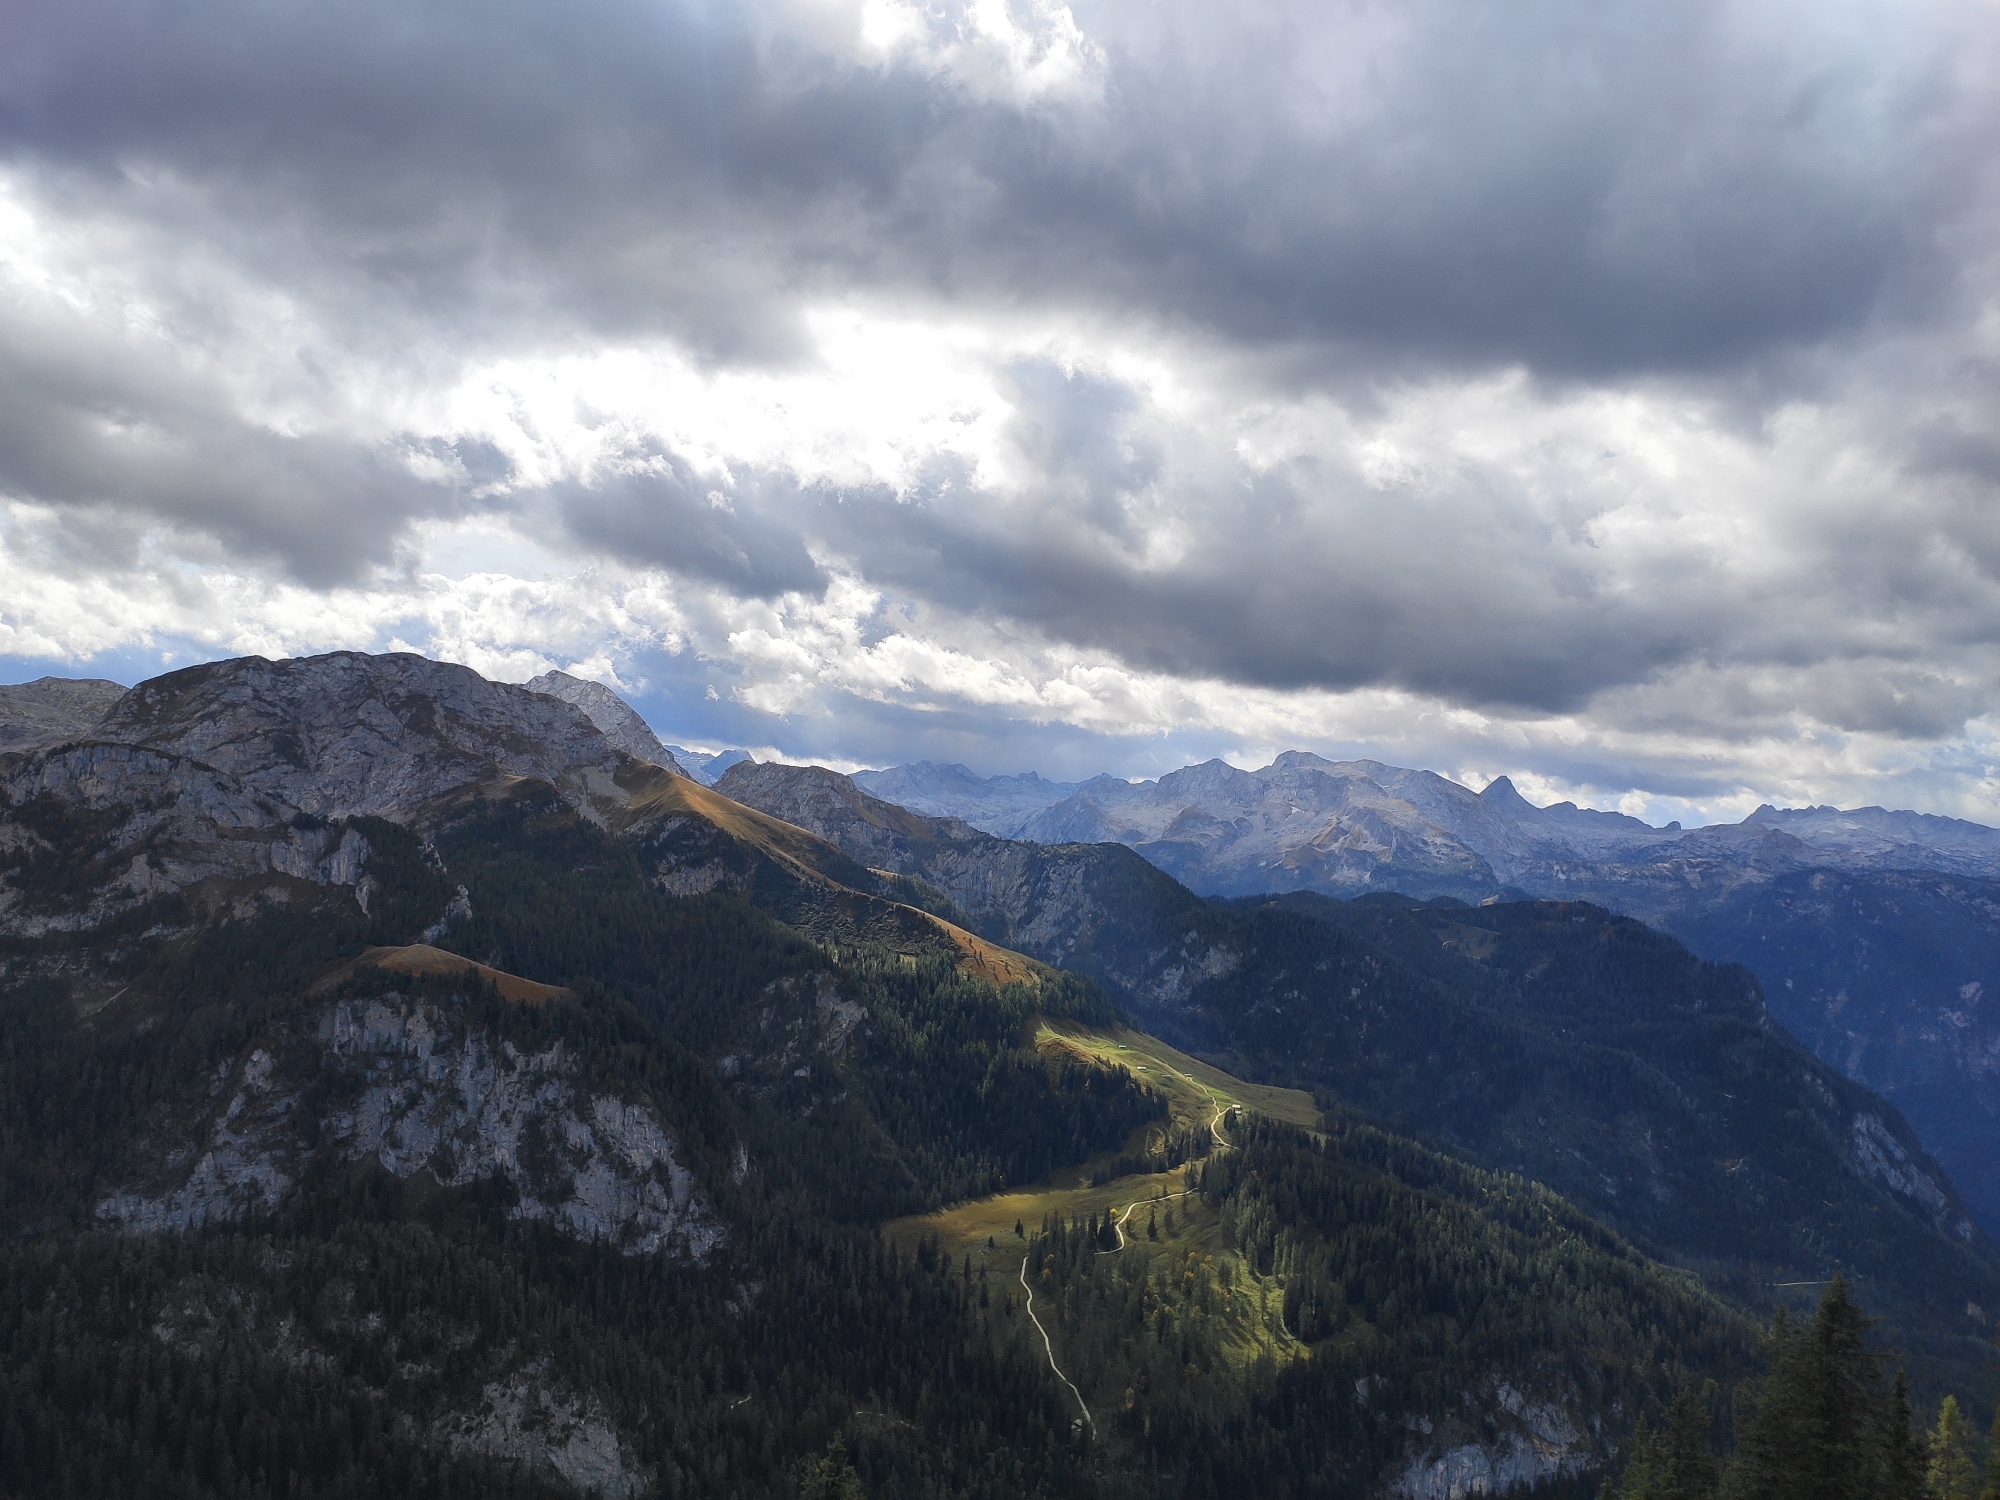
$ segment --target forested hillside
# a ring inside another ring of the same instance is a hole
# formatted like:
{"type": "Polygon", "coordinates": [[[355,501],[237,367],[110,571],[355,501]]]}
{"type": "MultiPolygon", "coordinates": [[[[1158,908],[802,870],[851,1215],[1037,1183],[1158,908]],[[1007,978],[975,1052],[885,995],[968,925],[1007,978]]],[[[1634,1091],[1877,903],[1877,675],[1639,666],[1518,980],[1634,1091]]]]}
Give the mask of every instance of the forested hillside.
{"type": "Polygon", "coordinates": [[[1821,1278],[1845,1266],[1909,1347],[1926,1388],[1964,1384],[1984,1356],[1984,1309],[2000,1307],[2000,1258],[1895,1108],[1852,1083],[1773,1026],[1754,977],[1742,969],[1700,962],[1675,940],[1589,904],[1518,902],[1479,907],[1378,895],[1349,903],[1314,894],[1204,902],[1122,845],[1046,846],[1005,841],[953,821],[891,808],[824,768],[740,764],[720,785],[820,832],[865,859],[937,885],[977,928],[1095,978],[1151,1030],[1248,1078],[1311,1088],[1500,1169],[1543,1180],[1657,1253],[1674,1257],[1754,1302],[1762,1284],[1821,1278]]]}
{"type": "Polygon", "coordinates": [[[1743,977],[1633,936],[1590,909],[1205,904],[1126,851],[1039,851],[953,838],[934,866],[880,864],[615,750],[564,704],[508,720],[512,692],[412,662],[345,659],[180,673],[122,708],[147,746],[61,738],[0,759],[0,1252],[0,1493],[19,1495],[1217,1496],[1440,1496],[1463,1484],[1591,1486],[1676,1390],[1748,1375],[1770,1270],[1848,1260],[1908,1347],[1920,1402],[1949,1387],[1984,1412],[1960,1299],[1987,1298],[1989,1259],[1892,1114],[1765,1029],[1743,977]],[[1250,1081],[1119,1025],[1138,1016],[1250,1081]],[[341,694],[369,727],[365,754],[342,723],[341,694]],[[1040,933],[1040,961],[998,944],[1040,933]]]}

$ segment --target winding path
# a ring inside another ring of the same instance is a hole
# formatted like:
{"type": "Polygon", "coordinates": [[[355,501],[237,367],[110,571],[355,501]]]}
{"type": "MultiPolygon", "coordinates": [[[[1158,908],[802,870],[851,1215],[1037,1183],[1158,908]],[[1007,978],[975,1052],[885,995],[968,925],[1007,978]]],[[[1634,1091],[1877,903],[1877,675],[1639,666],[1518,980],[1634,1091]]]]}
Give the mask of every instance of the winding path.
{"type": "MultiPolygon", "coordinates": [[[[1191,1086],[1202,1091],[1215,1111],[1209,1123],[1212,1137],[1220,1149],[1233,1149],[1233,1144],[1220,1130],[1220,1122],[1228,1112],[1218,1101],[1213,1091],[1184,1072],[1161,1062],[1162,1067],[1180,1077],[1191,1086]]],[[[1194,1189],[1184,1189],[1179,1192],[1134,1201],[1112,1222],[1119,1241],[1114,1251],[1098,1250],[1098,1254],[1122,1251],[1128,1243],[1125,1225],[1134,1209],[1142,1203],[1158,1203],[1189,1195],[1194,1189]]],[[[1303,1350],[1307,1347],[1284,1325],[1283,1317],[1279,1316],[1274,1322],[1275,1329],[1282,1341],[1290,1342],[1303,1350]]],[[[1252,1280],[1262,1285],[1266,1279],[1246,1260],[1246,1269],[1252,1280]]]]}
{"type": "MultiPolygon", "coordinates": [[[[1079,1390],[1055,1362],[1050,1334],[1033,1309],[1033,1291],[1026,1278],[1027,1256],[1020,1264],[1019,1280],[1026,1295],[1026,1308],[1028,1315],[1043,1339],[1051,1370],[1073,1394],[1094,1438],[1096,1433],[1094,1419],[1079,1390]]],[[[1221,1122],[1228,1112],[1218,1101],[1213,1091],[1184,1072],[1160,1062],[1162,1068],[1180,1077],[1192,1087],[1202,1092],[1215,1111],[1208,1123],[1215,1145],[1229,1150],[1233,1145],[1221,1129],[1221,1122]]],[[[1130,1215],[1141,1203],[1154,1204],[1189,1195],[1194,1189],[1184,1189],[1178,1192],[1132,1201],[1112,1223],[1118,1238],[1117,1250],[1123,1250],[1128,1243],[1125,1224],[1130,1215]]],[[[1278,1326],[1287,1338],[1291,1337],[1289,1330],[1284,1330],[1281,1317],[1278,1326]]],[[[1260,1282],[1253,1267],[1250,1274],[1260,1282]]]]}
{"type": "Polygon", "coordinates": [[[1033,1291],[1026,1278],[1027,1255],[1023,1257],[1020,1269],[1020,1282],[1026,1294],[1026,1311],[1043,1337],[1051,1369],[1076,1398],[1085,1422],[1089,1425],[1093,1437],[1096,1436],[1094,1419],[1079,1390],[1061,1370],[1054,1360],[1052,1344],[1047,1330],[1033,1310],[1033,1291]]]}

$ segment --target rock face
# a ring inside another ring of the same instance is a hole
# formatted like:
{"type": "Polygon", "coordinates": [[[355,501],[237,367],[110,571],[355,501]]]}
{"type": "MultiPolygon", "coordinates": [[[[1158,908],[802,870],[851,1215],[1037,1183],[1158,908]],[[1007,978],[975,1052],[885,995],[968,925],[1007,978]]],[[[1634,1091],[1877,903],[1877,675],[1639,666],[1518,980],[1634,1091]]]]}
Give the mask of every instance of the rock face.
{"type": "Polygon", "coordinates": [[[456,793],[528,780],[549,782],[574,807],[602,823],[630,801],[633,760],[611,744],[580,709],[554,698],[486,680],[465,668],[413,656],[337,653],[293,662],[243,658],[170,673],[121,694],[81,738],[49,728],[75,725],[105,696],[94,683],[70,695],[33,683],[43,740],[0,756],[0,930],[20,937],[90,928],[110,915],[205,882],[280,876],[352,887],[366,907],[365,838],[324,828],[325,821],[370,816],[409,822],[456,793]]]}
{"type": "Polygon", "coordinates": [[[677,1156],[675,1143],[649,1110],[578,1088],[575,1066],[560,1041],[529,1055],[469,1024],[466,1005],[417,1001],[392,993],[327,1004],[219,1071],[212,1087],[218,1104],[206,1119],[163,1123],[163,1133],[180,1141],[150,1164],[152,1183],[115,1192],[98,1203],[98,1217],[131,1231],[184,1229],[274,1208],[286,1198],[314,1155],[329,1152],[348,1160],[373,1159],[402,1179],[425,1173],[446,1188],[503,1179],[519,1193],[514,1216],[548,1222],[576,1238],[613,1244],[627,1255],[667,1253],[703,1260],[724,1240],[723,1229],[677,1156]],[[311,1101],[331,1095],[345,1099],[338,1107],[316,1108],[311,1101]]]}
{"type": "Polygon", "coordinates": [[[22,685],[0,685],[0,754],[37,748],[87,736],[127,691],[118,683],[100,679],[69,679],[45,677],[22,685]]]}
{"type": "Polygon", "coordinates": [[[597,682],[580,679],[558,671],[547,672],[523,684],[528,691],[554,697],[582,710],[611,746],[639,760],[684,776],[689,774],[634,709],[610,689],[597,682]]]}
{"type": "Polygon", "coordinates": [[[140,684],[122,699],[95,731],[97,737],[201,762],[323,818],[369,814],[402,822],[449,792],[507,778],[546,779],[582,805],[617,799],[612,783],[619,755],[581,710],[546,695],[488,681],[470,669],[413,655],[344,653],[274,662],[251,656],[187,669],[140,684]]]}
{"type": "Polygon", "coordinates": [[[1569,1406],[1552,1400],[1532,1401],[1509,1384],[1501,1381],[1487,1400],[1476,1403],[1468,1396],[1466,1413],[1451,1413],[1440,1422],[1423,1421],[1420,1448],[1390,1485],[1389,1494],[1401,1500],[1469,1500],[1507,1495],[1589,1472],[1602,1462],[1598,1445],[1569,1406]],[[1488,1426],[1498,1430],[1487,1434],[1476,1429],[1488,1426]]]}
{"type": "Polygon", "coordinates": [[[107,917],[200,882],[276,875],[361,889],[369,846],[361,835],[301,817],[293,804],[189,758],[125,745],[85,742],[23,756],[0,767],[0,933],[26,937],[92,928],[107,917]]]}
{"type": "Polygon", "coordinates": [[[650,1486],[603,1412],[592,1401],[548,1384],[546,1369],[538,1363],[484,1387],[478,1409],[439,1422],[434,1434],[452,1454],[472,1453],[509,1460],[556,1475],[580,1492],[622,1500],[649,1492],[650,1486]]]}

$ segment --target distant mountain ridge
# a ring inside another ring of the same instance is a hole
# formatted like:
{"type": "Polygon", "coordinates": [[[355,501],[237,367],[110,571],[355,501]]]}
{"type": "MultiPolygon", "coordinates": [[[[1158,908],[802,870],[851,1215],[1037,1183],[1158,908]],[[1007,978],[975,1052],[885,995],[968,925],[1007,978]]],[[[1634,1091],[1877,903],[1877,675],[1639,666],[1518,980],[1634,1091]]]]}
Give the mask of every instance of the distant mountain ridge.
{"type": "Polygon", "coordinates": [[[1075,793],[1083,784],[1045,781],[1033,771],[1014,776],[981,777],[960,764],[944,765],[927,761],[881,770],[863,770],[853,774],[855,784],[879,799],[929,815],[958,817],[985,832],[1005,837],[1019,837],[1018,829],[1042,809],[1075,793]]]}
{"type": "Polygon", "coordinates": [[[1808,868],[1916,869],[2000,879],[2000,831],[1963,820],[1876,808],[1759,808],[1738,824],[1685,829],[1564,802],[1537,808],[1502,775],[1479,793],[1435,773],[1366,760],[1338,762],[1292,750],[1249,772],[1215,759],[1137,783],[1104,774],[1080,783],[1048,782],[1033,774],[982,778],[963,767],[923,763],[855,774],[858,787],[930,815],[958,817],[987,833],[1045,843],[1117,841],[1133,847],[1204,895],[1241,895],[1303,889],[1350,896],[1374,889],[1475,899],[1508,892],[1600,900],[1654,921],[1713,902],[1743,882],[1808,868]]]}
{"type": "Polygon", "coordinates": [[[1255,772],[1212,761],[1135,784],[1108,776],[1066,785],[1023,776],[982,779],[962,767],[913,766],[855,776],[860,787],[912,787],[925,808],[1003,836],[1051,842],[1114,839],[1199,892],[1230,897],[1313,891],[1350,899],[1377,890],[1478,901],[1527,896],[1587,900],[1675,932],[1703,956],[1741,962],[1760,978],[1774,1015],[1843,1071],[1901,1103],[1987,1227],[2000,1232],[2000,1010],[1988,997],[2000,994],[2000,829],[1906,810],[1760,807],[1736,825],[1654,827],[1617,812],[1530,804],[1504,775],[1477,792],[1430,772],[1288,752],[1255,772]]]}
{"type": "Polygon", "coordinates": [[[1758,988],[1744,971],[1701,964],[1674,940],[1580,904],[1530,903],[1415,910],[1383,896],[1348,907],[1304,895],[1261,904],[1205,901],[1118,843],[1046,845],[998,838],[957,819],[929,817],[875,799],[853,778],[819,767],[763,763],[733,767],[716,790],[829,841],[858,862],[920,880],[951,900],[961,921],[993,940],[1098,979],[1152,1031],[1259,1080],[1324,1089],[1406,1129],[1440,1136],[1487,1166],[1544,1180],[1629,1234],[1693,1257],[1730,1257],[1753,1243],[1770,1264],[1804,1264],[1831,1235],[1854,1263],[1889,1225],[1876,1210],[1832,1206],[1848,1173],[1891,1181],[1937,1237],[1908,1241],[1911,1256],[1982,1244],[1946,1178],[1924,1162],[1910,1129],[1771,1026],[1758,988]],[[1762,1219],[1778,1201],[1787,1229],[1773,1235],[1762,1219]]]}

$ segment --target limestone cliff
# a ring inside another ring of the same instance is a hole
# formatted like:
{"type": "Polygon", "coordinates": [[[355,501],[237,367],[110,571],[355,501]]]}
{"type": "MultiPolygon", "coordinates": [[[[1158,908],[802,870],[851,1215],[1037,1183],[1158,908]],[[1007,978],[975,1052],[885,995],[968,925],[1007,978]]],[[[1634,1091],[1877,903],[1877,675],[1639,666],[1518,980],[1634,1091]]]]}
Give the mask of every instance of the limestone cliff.
{"type": "Polygon", "coordinates": [[[583,1086],[563,1042],[526,1054],[474,1024],[463,1000],[441,1004],[392,992],[323,1004],[220,1067],[210,1083],[211,1107],[197,1117],[159,1120],[128,1184],[97,1203],[98,1218],[130,1231],[183,1229],[279,1208],[318,1154],[375,1161],[400,1178],[425,1174],[446,1188],[499,1179],[518,1194],[513,1216],[544,1221],[579,1239],[609,1243],[628,1255],[667,1253],[702,1260],[724,1241],[724,1230],[677,1154],[677,1145],[650,1109],[583,1086]]]}

